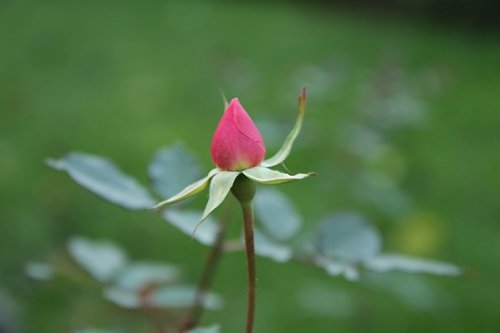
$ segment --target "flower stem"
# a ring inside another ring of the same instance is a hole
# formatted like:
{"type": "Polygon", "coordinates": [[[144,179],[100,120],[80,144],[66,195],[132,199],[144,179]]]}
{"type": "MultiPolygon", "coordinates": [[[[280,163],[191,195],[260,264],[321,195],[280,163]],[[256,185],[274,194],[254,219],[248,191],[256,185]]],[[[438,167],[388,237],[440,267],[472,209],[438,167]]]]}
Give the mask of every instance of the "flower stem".
{"type": "Polygon", "coordinates": [[[255,261],[254,238],[254,219],[253,206],[251,201],[242,204],[243,215],[244,223],[244,233],[247,259],[248,281],[248,292],[247,315],[245,333],[252,333],[253,327],[255,309],[256,299],[256,268],[255,261]]]}
{"type": "Polygon", "coordinates": [[[252,202],[256,191],[255,183],[242,174],[240,174],[236,179],[231,190],[233,194],[240,203],[243,211],[244,229],[244,235],[247,259],[248,283],[248,295],[247,316],[245,333],[252,333],[254,320],[256,292],[256,277],[254,239],[254,215],[252,202]]]}

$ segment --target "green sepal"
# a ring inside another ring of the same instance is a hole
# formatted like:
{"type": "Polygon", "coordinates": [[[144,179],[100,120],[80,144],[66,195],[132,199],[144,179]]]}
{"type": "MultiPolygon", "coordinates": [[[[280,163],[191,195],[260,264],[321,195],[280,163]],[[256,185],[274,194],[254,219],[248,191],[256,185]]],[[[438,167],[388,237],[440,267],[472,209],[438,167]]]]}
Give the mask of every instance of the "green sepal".
{"type": "Polygon", "coordinates": [[[231,189],[235,180],[240,173],[239,171],[223,171],[219,170],[219,171],[212,179],[210,184],[209,197],[208,201],[202,216],[200,220],[193,231],[193,235],[198,227],[208,216],[211,212],[221,204],[231,189]]]}
{"type": "Polygon", "coordinates": [[[277,171],[262,167],[256,167],[245,170],[241,172],[250,179],[258,183],[274,185],[281,184],[298,180],[303,179],[307,177],[315,175],[315,173],[301,174],[291,175],[277,171]]]}
{"type": "Polygon", "coordinates": [[[305,97],[306,90],[306,86],[302,91],[299,98],[299,110],[298,117],[294,126],[292,130],[287,137],[283,145],[279,151],[272,157],[268,159],[263,161],[259,166],[266,167],[270,167],[275,166],[283,162],[288,156],[292,148],[293,144],[301,129],[304,116],[306,112],[306,95],[305,97]]]}
{"type": "Polygon", "coordinates": [[[204,178],[188,186],[183,190],[177,194],[170,198],[166,200],[159,203],[150,209],[155,210],[167,205],[169,205],[181,201],[197,194],[204,190],[209,184],[211,178],[223,171],[217,168],[210,171],[208,175],[204,178]]]}

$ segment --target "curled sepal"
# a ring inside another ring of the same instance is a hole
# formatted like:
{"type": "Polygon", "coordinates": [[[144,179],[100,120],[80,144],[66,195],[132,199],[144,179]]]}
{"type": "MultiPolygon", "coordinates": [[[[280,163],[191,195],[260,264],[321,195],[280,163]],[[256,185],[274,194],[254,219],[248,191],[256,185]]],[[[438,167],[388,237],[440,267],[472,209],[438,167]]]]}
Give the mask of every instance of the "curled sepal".
{"type": "Polygon", "coordinates": [[[211,212],[221,204],[229,192],[236,178],[241,172],[235,171],[221,171],[214,176],[211,181],[210,186],[208,203],[207,204],[200,220],[193,231],[192,237],[198,227],[208,216],[211,212]]]}
{"type": "Polygon", "coordinates": [[[178,202],[188,198],[197,194],[202,191],[209,185],[210,179],[222,171],[216,168],[210,171],[208,175],[204,178],[188,186],[183,190],[177,194],[170,198],[166,200],[159,203],[150,209],[155,210],[164,206],[178,202]]]}
{"type": "Polygon", "coordinates": [[[263,161],[259,166],[266,167],[270,167],[275,166],[281,163],[286,159],[290,152],[294,142],[299,133],[301,129],[303,120],[306,110],[306,97],[305,95],[306,91],[306,87],[304,87],[299,97],[299,110],[298,117],[294,126],[292,130],[287,137],[283,145],[280,149],[275,155],[268,159],[263,161]]]}
{"type": "Polygon", "coordinates": [[[315,173],[311,173],[305,174],[300,173],[295,175],[290,175],[277,171],[262,167],[256,167],[245,170],[241,172],[250,179],[256,182],[264,184],[276,185],[298,180],[303,179],[307,177],[315,175],[315,173]]]}

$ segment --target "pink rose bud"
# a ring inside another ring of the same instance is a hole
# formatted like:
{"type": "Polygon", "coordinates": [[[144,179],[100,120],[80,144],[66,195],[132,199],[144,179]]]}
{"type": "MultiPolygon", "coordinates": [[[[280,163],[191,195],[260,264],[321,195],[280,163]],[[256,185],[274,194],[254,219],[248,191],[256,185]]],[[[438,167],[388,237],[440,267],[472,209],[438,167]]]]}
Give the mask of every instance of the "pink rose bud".
{"type": "Polygon", "coordinates": [[[219,123],[212,140],[211,149],[211,156],[214,163],[218,168],[228,171],[239,171],[254,167],[260,164],[264,159],[266,152],[265,146],[261,135],[257,128],[250,117],[241,105],[238,99],[234,98],[229,104],[219,123]]]}

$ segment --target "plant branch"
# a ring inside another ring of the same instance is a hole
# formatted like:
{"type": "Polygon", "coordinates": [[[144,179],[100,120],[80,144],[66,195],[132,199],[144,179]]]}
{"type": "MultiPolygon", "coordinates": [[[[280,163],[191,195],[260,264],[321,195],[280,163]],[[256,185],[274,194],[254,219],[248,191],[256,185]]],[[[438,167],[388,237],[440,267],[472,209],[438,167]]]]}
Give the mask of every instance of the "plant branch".
{"type": "Polygon", "coordinates": [[[208,255],[202,275],[199,282],[194,302],[190,315],[189,315],[184,328],[187,330],[194,328],[198,323],[203,312],[203,301],[213,280],[218,262],[223,252],[224,247],[223,242],[227,229],[230,220],[235,206],[235,200],[231,200],[225,207],[225,210],[220,219],[216,236],[212,249],[208,255]]]}

